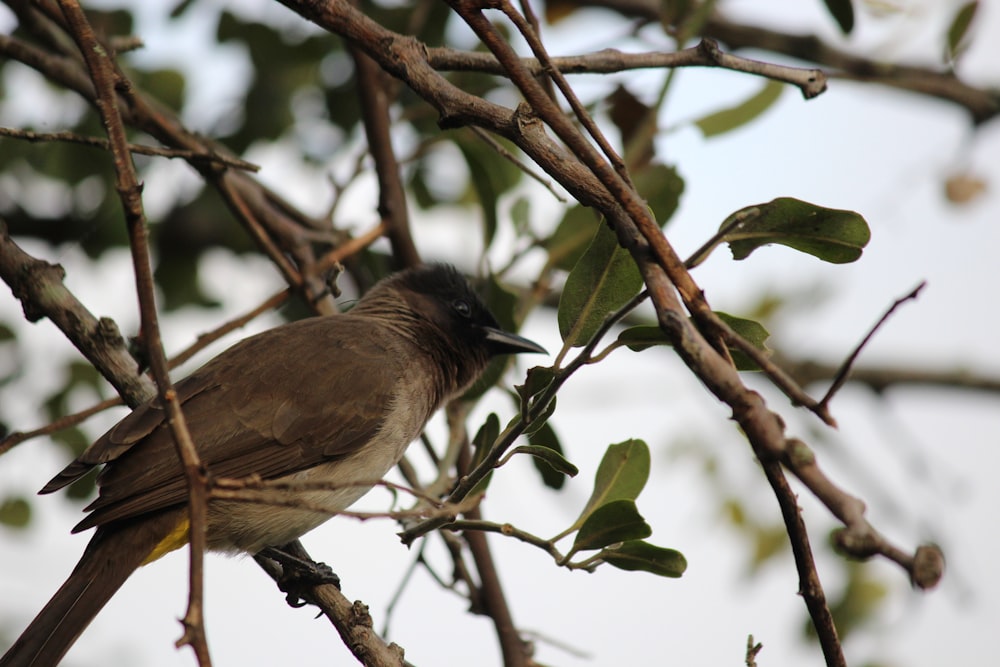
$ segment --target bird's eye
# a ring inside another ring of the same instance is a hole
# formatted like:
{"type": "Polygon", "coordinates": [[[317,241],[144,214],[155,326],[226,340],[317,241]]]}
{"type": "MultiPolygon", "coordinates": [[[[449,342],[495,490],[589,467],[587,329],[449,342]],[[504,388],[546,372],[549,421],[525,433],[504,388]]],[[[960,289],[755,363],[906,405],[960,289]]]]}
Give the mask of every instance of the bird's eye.
{"type": "Polygon", "coordinates": [[[452,302],[452,307],[457,313],[463,317],[467,318],[471,316],[471,308],[470,304],[466,301],[461,299],[457,299],[452,302]]]}

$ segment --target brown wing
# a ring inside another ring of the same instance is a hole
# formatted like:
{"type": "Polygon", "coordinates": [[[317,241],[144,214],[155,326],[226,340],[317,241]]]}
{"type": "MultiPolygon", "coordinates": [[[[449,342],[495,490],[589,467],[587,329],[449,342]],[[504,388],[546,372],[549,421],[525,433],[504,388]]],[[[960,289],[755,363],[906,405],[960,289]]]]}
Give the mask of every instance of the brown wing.
{"type": "MultiPolygon", "coordinates": [[[[391,337],[372,327],[372,322],[341,315],[300,321],[254,336],[225,351],[177,386],[187,425],[201,457],[213,476],[238,478],[256,474],[265,479],[280,477],[354,452],[379,430],[402,373],[400,357],[391,337]]],[[[147,404],[133,412],[86,451],[81,466],[108,462],[98,478],[99,496],[87,509],[90,513],[74,531],[185,503],[188,489],[162,409],[147,404]]]]}

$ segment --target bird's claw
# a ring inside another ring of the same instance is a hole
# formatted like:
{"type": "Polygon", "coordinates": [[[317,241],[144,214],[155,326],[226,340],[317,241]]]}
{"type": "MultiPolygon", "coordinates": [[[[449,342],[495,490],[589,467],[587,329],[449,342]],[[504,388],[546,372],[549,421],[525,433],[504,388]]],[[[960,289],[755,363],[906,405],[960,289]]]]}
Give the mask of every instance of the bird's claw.
{"type": "Polygon", "coordinates": [[[341,586],[340,578],[327,564],[297,557],[277,548],[268,547],[257,554],[276,562],[282,566],[282,574],[276,582],[280,590],[286,593],[286,601],[292,608],[299,608],[308,604],[308,600],[304,599],[304,590],[314,586],[327,584],[335,586],[339,590],[341,586]]]}

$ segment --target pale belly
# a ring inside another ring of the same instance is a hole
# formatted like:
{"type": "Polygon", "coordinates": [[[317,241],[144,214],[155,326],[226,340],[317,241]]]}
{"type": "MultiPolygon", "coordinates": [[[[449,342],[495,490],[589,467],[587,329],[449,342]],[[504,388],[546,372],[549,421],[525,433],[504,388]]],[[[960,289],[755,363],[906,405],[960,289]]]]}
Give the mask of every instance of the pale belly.
{"type": "Polygon", "coordinates": [[[407,409],[408,419],[393,419],[391,415],[386,421],[397,425],[396,429],[384,430],[361,451],[348,458],[328,462],[307,470],[291,474],[275,480],[281,487],[268,489],[262,502],[236,501],[213,501],[209,507],[207,539],[209,549],[214,551],[256,553],[265,547],[281,546],[292,542],[350,506],[376,485],[399,460],[407,447],[419,434],[429,413],[407,409]]]}

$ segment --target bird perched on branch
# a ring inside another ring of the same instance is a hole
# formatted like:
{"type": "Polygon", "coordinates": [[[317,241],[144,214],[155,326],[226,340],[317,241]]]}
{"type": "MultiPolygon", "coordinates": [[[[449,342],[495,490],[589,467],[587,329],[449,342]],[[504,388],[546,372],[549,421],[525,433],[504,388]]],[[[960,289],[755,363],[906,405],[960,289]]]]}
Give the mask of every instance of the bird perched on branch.
{"type": "MultiPolygon", "coordinates": [[[[396,464],[436,409],[474,383],[494,355],[544,351],[538,344],[503,330],[463,277],[449,265],[427,265],[403,271],[379,282],[346,314],[312,318],[286,324],[240,341],[175,386],[191,436],[202,462],[213,477],[242,478],[251,476],[283,482],[287,499],[301,503],[262,504],[212,499],[207,508],[207,546],[214,551],[255,554],[291,543],[361,497],[396,464]]],[[[104,466],[97,479],[99,494],[73,532],[97,528],[81,559],[65,583],[0,660],[0,667],[53,667],[136,568],[188,543],[187,481],[158,399],[136,408],[49,482],[40,492],[50,493],[71,483],[99,464],[104,466]]]]}

